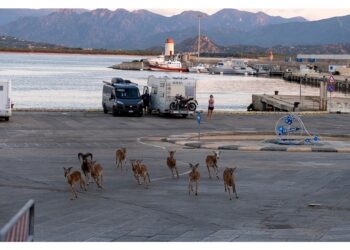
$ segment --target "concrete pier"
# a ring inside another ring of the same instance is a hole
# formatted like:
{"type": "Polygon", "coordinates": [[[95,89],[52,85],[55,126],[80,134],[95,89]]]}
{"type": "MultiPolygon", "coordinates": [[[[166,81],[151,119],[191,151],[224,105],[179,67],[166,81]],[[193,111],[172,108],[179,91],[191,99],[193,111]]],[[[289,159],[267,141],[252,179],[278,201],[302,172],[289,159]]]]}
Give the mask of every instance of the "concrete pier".
{"type": "MultiPolygon", "coordinates": [[[[309,73],[289,72],[285,72],[282,78],[288,81],[292,81],[311,86],[318,87],[320,86],[320,82],[328,82],[329,77],[329,73],[309,73]]],[[[335,81],[334,88],[335,86],[335,91],[342,92],[350,92],[350,77],[348,76],[336,75],[332,77],[334,77],[335,81]]]]}
{"type": "Polygon", "coordinates": [[[321,100],[321,96],[304,96],[290,95],[268,95],[265,94],[261,95],[252,95],[252,103],[255,111],[275,111],[290,112],[297,111],[295,112],[310,111],[326,111],[334,113],[350,113],[350,98],[342,97],[325,97],[321,100]]]}
{"type": "Polygon", "coordinates": [[[252,95],[252,101],[255,110],[260,111],[284,111],[288,112],[299,111],[320,111],[320,96],[301,96],[289,95],[268,95],[264,94],[262,95],[252,95]]]}
{"type": "Polygon", "coordinates": [[[148,70],[150,69],[149,64],[147,61],[133,61],[131,62],[122,62],[122,63],[111,66],[111,68],[115,69],[126,70],[148,70]]]}

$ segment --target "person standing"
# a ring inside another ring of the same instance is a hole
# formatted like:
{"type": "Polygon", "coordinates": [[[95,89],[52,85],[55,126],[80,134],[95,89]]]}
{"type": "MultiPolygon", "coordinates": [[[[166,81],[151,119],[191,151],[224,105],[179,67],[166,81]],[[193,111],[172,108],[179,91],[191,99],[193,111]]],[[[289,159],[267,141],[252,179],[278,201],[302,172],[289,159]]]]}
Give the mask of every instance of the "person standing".
{"type": "Polygon", "coordinates": [[[212,115],[214,108],[214,99],[213,95],[210,95],[210,97],[208,102],[208,106],[207,121],[208,119],[211,120],[212,115]]]}
{"type": "Polygon", "coordinates": [[[141,97],[143,101],[144,110],[144,114],[150,113],[149,112],[149,108],[150,96],[148,92],[148,90],[146,90],[144,94],[141,97]]]}

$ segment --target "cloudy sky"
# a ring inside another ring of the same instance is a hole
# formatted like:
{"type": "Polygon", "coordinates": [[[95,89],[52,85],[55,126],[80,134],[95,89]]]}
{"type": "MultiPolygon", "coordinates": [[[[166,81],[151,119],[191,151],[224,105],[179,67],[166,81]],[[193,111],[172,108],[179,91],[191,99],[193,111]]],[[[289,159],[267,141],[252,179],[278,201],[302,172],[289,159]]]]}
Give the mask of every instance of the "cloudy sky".
{"type": "Polygon", "coordinates": [[[120,8],[124,8],[129,10],[142,9],[147,9],[154,12],[168,16],[176,14],[186,10],[197,10],[211,14],[223,8],[232,8],[254,12],[262,11],[271,15],[277,15],[285,17],[302,16],[310,20],[317,20],[329,17],[346,15],[350,15],[350,1],[342,0],[333,0],[329,1],[315,0],[230,0],[58,0],[32,0],[28,1],[22,0],[11,0],[9,1],[1,1],[0,8],[84,8],[88,9],[105,8],[113,10],[120,8]]]}

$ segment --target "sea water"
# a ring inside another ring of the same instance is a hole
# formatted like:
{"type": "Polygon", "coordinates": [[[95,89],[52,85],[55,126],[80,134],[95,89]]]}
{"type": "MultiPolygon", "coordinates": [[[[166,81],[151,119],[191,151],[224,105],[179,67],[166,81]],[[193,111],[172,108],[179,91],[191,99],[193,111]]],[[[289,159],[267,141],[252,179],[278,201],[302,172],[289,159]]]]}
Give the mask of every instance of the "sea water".
{"type": "MultiPolygon", "coordinates": [[[[279,94],[299,95],[300,89],[299,84],[285,81],[279,78],[225,75],[217,75],[186,73],[120,70],[111,69],[110,66],[126,61],[140,60],[148,57],[142,56],[83,55],[75,54],[8,53],[0,53],[0,80],[12,80],[12,97],[15,108],[35,109],[101,109],[102,91],[103,81],[109,81],[113,76],[128,79],[139,84],[141,90],[146,85],[148,76],[152,75],[159,76],[163,75],[189,77],[197,79],[196,97],[199,103],[199,109],[206,109],[210,93],[215,97],[215,109],[244,111],[252,101],[252,94],[274,94],[274,91],[279,91],[279,94]]],[[[319,95],[319,88],[302,85],[302,95],[319,95]]]]}

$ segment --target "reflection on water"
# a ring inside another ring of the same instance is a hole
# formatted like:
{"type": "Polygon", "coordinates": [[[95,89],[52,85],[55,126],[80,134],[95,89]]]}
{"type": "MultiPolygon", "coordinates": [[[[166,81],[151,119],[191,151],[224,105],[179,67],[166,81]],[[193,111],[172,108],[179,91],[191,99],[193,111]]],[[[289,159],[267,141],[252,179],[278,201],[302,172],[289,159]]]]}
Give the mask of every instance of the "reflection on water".
{"type": "MultiPolygon", "coordinates": [[[[179,73],[170,73],[143,71],[123,71],[110,69],[109,66],[125,61],[138,60],[142,57],[120,56],[78,55],[8,53],[0,53],[0,80],[11,80],[13,85],[13,101],[17,108],[61,108],[80,109],[84,108],[91,109],[101,108],[102,90],[102,80],[109,80],[113,77],[120,77],[128,79],[140,84],[140,90],[146,84],[148,75],[167,75],[192,77],[197,79],[197,98],[200,109],[206,109],[210,93],[214,95],[216,109],[245,110],[252,100],[252,94],[273,94],[276,89],[281,95],[286,94],[299,95],[299,84],[287,82],[278,78],[272,78],[218,75],[179,73]]],[[[320,89],[302,85],[302,95],[318,95],[320,89]]],[[[333,96],[341,96],[342,94],[337,93],[333,96]]]]}

